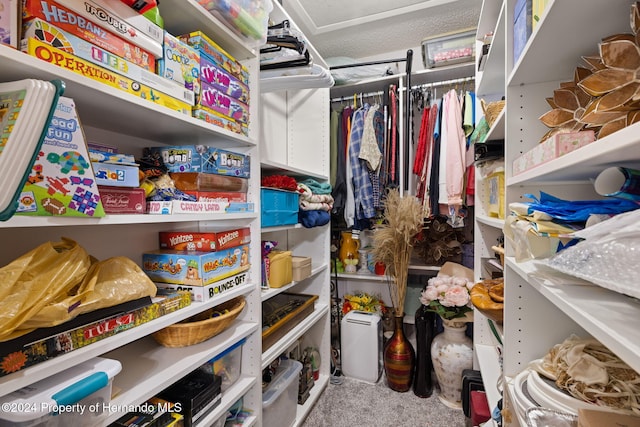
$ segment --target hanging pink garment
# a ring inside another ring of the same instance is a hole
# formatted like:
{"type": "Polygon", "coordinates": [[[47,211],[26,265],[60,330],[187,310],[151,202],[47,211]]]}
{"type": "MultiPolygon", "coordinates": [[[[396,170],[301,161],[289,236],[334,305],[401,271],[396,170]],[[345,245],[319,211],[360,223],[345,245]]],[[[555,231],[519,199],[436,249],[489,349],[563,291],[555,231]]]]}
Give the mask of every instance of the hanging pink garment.
{"type": "Polygon", "coordinates": [[[455,90],[451,90],[447,95],[448,99],[446,106],[448,110],[446,125],[448,138],[446,148],[446,182],[447,204],[456,209],[462,205],[463,201],[464,178],[466,167],[466,143],[464,133],[462,126],[462,110],[460,101],[455,90]]]}

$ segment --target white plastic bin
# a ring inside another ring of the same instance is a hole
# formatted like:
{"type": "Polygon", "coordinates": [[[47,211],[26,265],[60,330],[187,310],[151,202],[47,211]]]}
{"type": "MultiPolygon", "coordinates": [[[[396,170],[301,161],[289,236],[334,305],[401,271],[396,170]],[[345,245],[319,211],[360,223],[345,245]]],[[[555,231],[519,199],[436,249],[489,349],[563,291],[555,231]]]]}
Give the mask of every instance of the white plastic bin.
{"type": "Polygon", "coordinates": [[[121,371],[121,365],[119,361],[105,358],[93,358],[66,370],[6,395],[0,398],[0,403],[3,409],[0,413],[0,426],[17,426],[22,427],[45,426],[81,426],[92,427],[99,424],[99,420],[110,401],[113,378],[121,371]]]}
{"type": "Polygon", "coordinates": [[[290,427],[294,423],[296,418],[299,375],[302,369],[302,363],[290,359],[282,361],[275,376],[271,382],[263,392],[263,427],[290,427]]]}

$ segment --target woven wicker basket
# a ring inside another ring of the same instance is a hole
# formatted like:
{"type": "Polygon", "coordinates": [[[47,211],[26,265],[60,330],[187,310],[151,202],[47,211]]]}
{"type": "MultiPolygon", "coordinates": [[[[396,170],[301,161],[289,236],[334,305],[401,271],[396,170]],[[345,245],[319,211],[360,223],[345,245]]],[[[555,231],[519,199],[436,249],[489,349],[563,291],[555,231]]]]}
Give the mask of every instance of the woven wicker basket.
{"type": "Polygon", "coordinates": [[[219,334],[229,327],[234,320],[242,311],[246,303],[243,295],[235,298],[182,321],[169,326],[154,333],[152,335],[157,342],[166,347],[183,347],[197,344],[207,340],[219,334]],[[214,312],[223,312],[228,309],[227,312],[216,317],[210,317],[214,312]]]}
{"type": "Polygon", "coordinates": [[[505,101],[503,100],[492,102],[487,103],[481,98],[481,104],[486,120],[490,128],[493,124],[503,109],[505,105],[505,101]]]}

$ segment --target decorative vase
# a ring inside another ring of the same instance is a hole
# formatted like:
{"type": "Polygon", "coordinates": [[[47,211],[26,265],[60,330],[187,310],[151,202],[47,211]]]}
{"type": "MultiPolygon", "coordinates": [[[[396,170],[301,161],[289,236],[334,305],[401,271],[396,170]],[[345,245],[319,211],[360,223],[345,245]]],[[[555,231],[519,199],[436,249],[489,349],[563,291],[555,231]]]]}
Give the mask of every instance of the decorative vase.
{"type": "Polygon", "coordinates": [[[416,350],[416,364],[413,382],[413,390],[415,395],[419,397],[426,398],[431,396],[433,391],[432,373],[433,367],[431,355],[431,347],[435,332],[436,313],[427,310],[428,306],[422,305],[415,312],[416,350]]]}
{"type": "Polygon", "coordinates": [[[339,254],[339,258],[343,263],[347,260],[358,260],[358,251],[360,247],[360,243],[359,240],[353,238],[351,231],[343,231],[341,233],[339,254]]]}
{"type": "Polygon", "coordinates": [[[473,349],[471,339],[465,335],[466,331],[466,323],[457,319],[450,320],[442,319],[444,328],[443,333],[436,335],[433,339],[431,347],[431,354],[433,366],[440,389],[439,398],[446,406],[457,409],[461,408],[462,378],[462,370],[472,368],[473,362],[473,349]]]}
{"type": "Polygon", "coordinates": [[[415,363],[415,353],[411,344],[404,334],[403,325],[403,316],[394,316],[394,332],[392,336],[385,345],[384,352],[384,367],[388,385],[392,390],[400,392],[407,392],[411,387],[415,363]]]}

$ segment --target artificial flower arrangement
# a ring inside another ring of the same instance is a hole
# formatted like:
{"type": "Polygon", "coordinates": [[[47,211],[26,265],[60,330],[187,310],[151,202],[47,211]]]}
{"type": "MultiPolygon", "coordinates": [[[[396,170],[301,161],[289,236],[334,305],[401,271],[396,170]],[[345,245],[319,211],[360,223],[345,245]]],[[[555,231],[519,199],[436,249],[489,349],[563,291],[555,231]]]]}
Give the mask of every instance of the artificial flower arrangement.
{"type": "Polygon", "coordinates": [[[352,310],[355,310],[376,313],[382,316],[387,310],[383,302],[380,297],[376,295],[371,295],[363,292],[359,292],[354,294],[344,294],[344,301],[342,305],[342,311],[343,315],[352,310]]]}
{"type": "MultiPolygon", "coordinates": [[[[421,303],[430,311],[437,313],[444,321],[453,321],[457,323],[469,321],[473,310],[470,300],[470,291],[474,283],[467,274],[453,275],[445,273],[451,270],[443,268],[438,276],[430,278],[427,283],[427,287],[423,290],[419,298],[421,303]]],[[[461,268],[467,269],[461,266],[455,266],[461,268]]]]}

